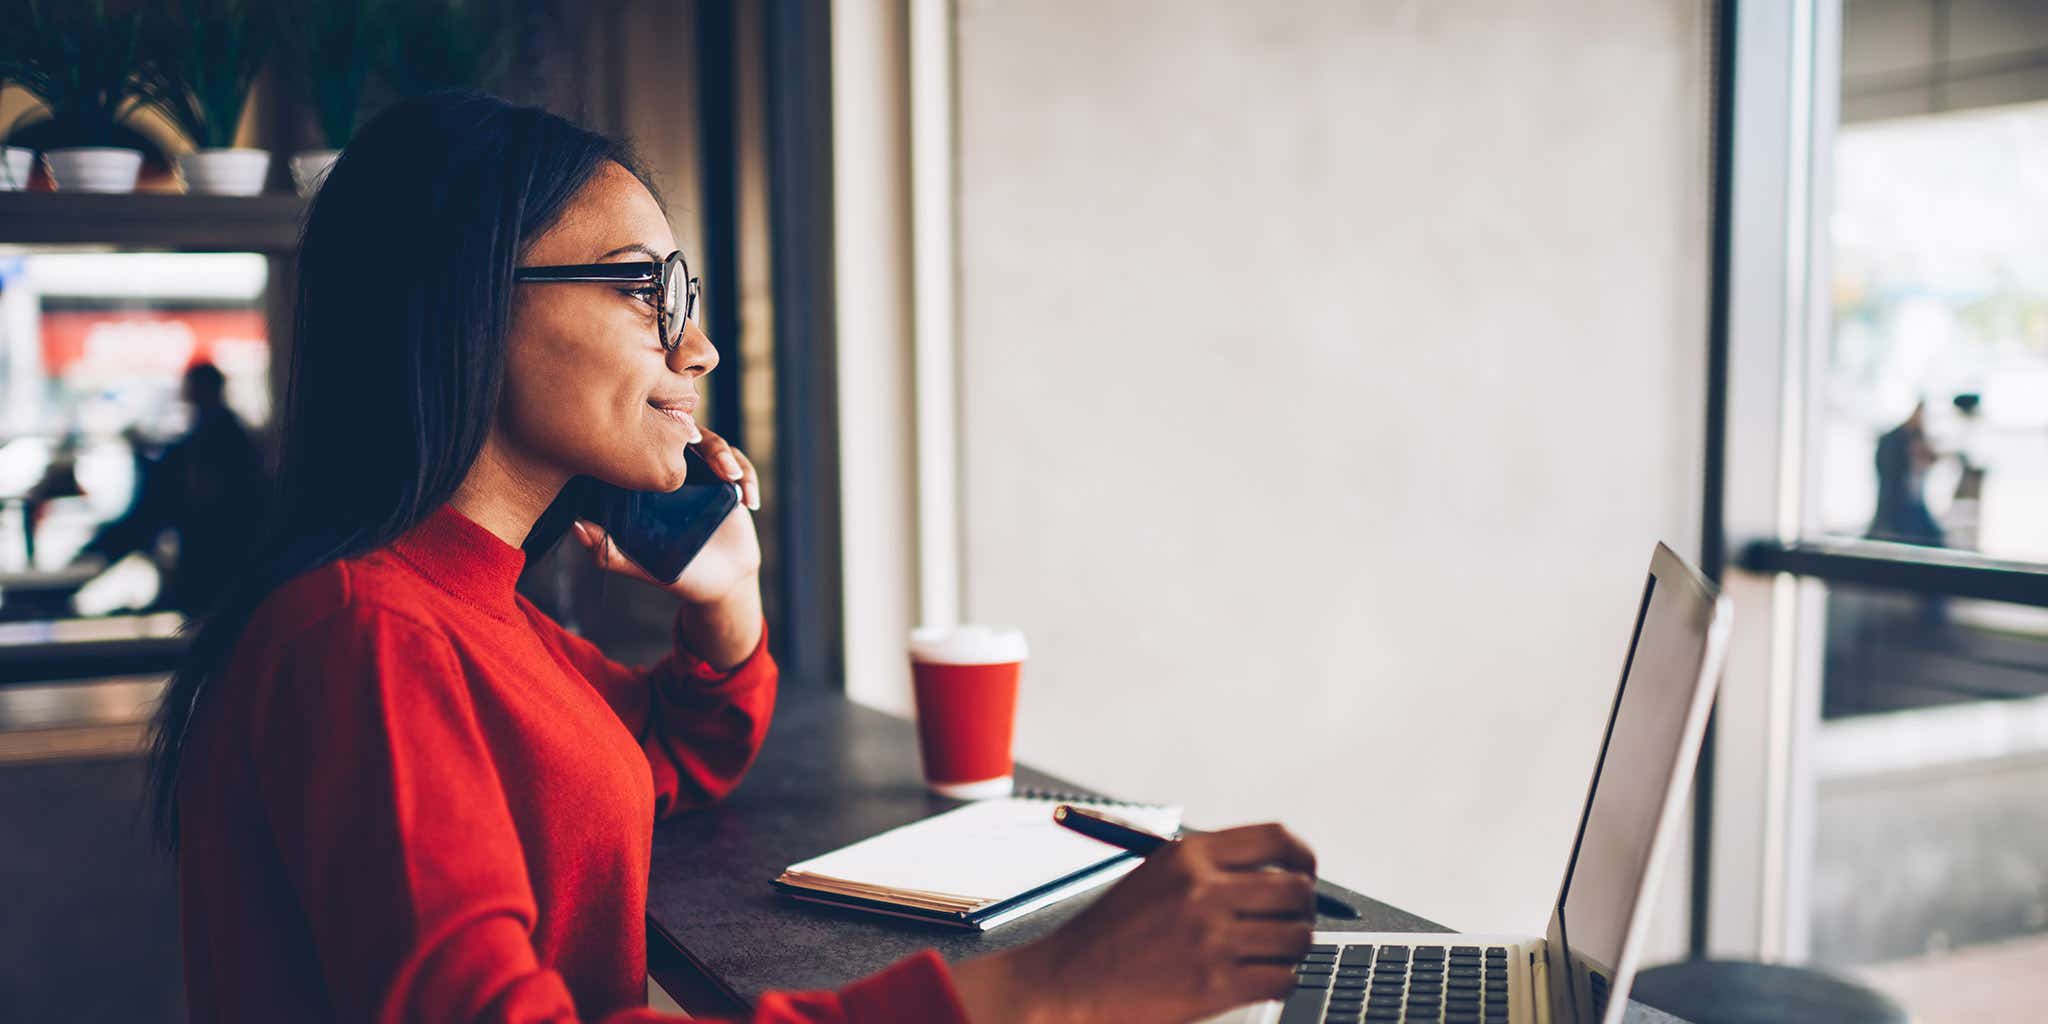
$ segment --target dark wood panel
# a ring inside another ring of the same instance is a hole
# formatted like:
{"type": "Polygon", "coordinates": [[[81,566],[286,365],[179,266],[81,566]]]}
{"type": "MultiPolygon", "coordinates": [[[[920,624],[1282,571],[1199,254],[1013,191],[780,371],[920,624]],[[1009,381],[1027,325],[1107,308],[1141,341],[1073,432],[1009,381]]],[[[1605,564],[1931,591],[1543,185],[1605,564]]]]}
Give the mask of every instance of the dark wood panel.
{"type": "Polygon", "coordinates": [[[186,1019],[175,871],[170,861],[152,851],[136,816],[143,783],[143,762],[138,756],[0,765],[0,878],[7,882],[6,909],[0,913],[0,1019],[11,1021],[118,1021],[172,1024],[186,1019]]]}

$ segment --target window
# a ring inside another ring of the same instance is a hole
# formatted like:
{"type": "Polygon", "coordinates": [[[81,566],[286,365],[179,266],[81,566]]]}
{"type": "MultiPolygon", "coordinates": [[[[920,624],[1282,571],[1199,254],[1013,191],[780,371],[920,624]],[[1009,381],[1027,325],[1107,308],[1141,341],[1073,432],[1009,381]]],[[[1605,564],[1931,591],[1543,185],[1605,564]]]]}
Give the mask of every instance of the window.
{"type": "Polygon", "coordinates": [[[264,254],[126,252],[12,247],[0,255],[0,393],[7,395],[0,426],[0,571],[9,577],[0,595],[0,620],[47,619],[153,608],[159,599],[158,546],[176,544],[169,531],[140,531],[102,558],[85,549],[135,506],[141,485],[168,447],[190,429],[193,407],[184,396],[187,369],[205,363],[221,372],[226,407],[247,430],[261,433],[270,418],[270,349],[264,300],[270,266],[264,254]]]}
{"type": "Polygon", "coordinates": [[[1719,508],[1740,568],[1726,579],[1744,612],[1718,717],[1710,833],[1709,939],[1699,953],[1823,964],[1859,975],[1929,1019],[1987,1009],[1971,973],[2048,951],[2048,700],[2048,242],[2048,8],[2028,4],[1929,0],[1808,0],[1788,5],[1736,5],[1729,129],[1725,338],[1725,500],[1719,508]]]}

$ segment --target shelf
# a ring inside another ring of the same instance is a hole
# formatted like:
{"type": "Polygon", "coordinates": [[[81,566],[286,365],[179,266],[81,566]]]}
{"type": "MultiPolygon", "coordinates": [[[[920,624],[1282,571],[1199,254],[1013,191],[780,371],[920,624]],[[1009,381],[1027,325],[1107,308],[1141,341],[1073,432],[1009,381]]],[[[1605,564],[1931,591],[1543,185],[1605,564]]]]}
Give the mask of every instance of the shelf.
{"type": "Polygon", "coordinates": [[[289,252],[296,249],[307,201],[292,193],[271,193],[255,196],[225,196],[166,193],[105,194],[27,191],[0,193],[0,244],[67,245],[105,245],[125,248],[212,251],[289,252]]]}
{"type": "Polygon", "coordinates": [[[175,668],[189,646],[189,638],[181,633],[186,621],[174,612],[86,619],[0,623],[0,685],[96,678],[115,675],[168,673],[175,668]]]}

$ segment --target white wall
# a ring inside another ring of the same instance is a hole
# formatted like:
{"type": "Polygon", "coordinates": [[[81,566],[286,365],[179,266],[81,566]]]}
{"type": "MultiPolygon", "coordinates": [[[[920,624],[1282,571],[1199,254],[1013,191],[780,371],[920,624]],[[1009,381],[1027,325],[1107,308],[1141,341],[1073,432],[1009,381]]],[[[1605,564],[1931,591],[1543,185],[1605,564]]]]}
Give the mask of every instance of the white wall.
{"type": "MultiPolygon", "coordinates": [[[[1185,802],[1196,825],[1280,818],[1309,837],[1332,878],[1462,928],[1540,930],[1558,883],[1653,540],[1696,552],[1702,446],[1708,167],[1708,27],[1698,4],[1677,0],[1379,3],[961,1],[957,4],[960,434],[966,615],[1023,625],[1034,646],[1018,739],[1025,760],[1119,794],[1185,802]]],[[[907,706],[895,677],[852,687],[873,704],[907,706]]]]}
{"type": "Polygon", "coordinates": [[[841,522],[843,637],[847,691],[856,699],[885,705],[908,689],[907,635],[917,618],[917,559],[913,357],[912,254],[908,103],[903,10],[899,4],[872,0],[835,0],[831,10],[835,257],[841,522]]]}

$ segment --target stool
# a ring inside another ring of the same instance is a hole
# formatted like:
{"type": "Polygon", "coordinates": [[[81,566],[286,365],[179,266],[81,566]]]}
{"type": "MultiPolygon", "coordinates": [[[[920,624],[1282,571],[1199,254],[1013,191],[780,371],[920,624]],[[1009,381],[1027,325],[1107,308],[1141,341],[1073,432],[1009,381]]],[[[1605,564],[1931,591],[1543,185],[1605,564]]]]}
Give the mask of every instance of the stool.
{"type": "Polygon", "coordinates": [[[1664,965],[1638,972],[1630,988],[1630,997],[1693,1024],[1777,1024],[1796,1021],[1805,1024],[1910,1024],[1909,1014],[1893,1000],[1865,986],[1818,969],[1736,961],[1695,960],[1664,965]]]}

